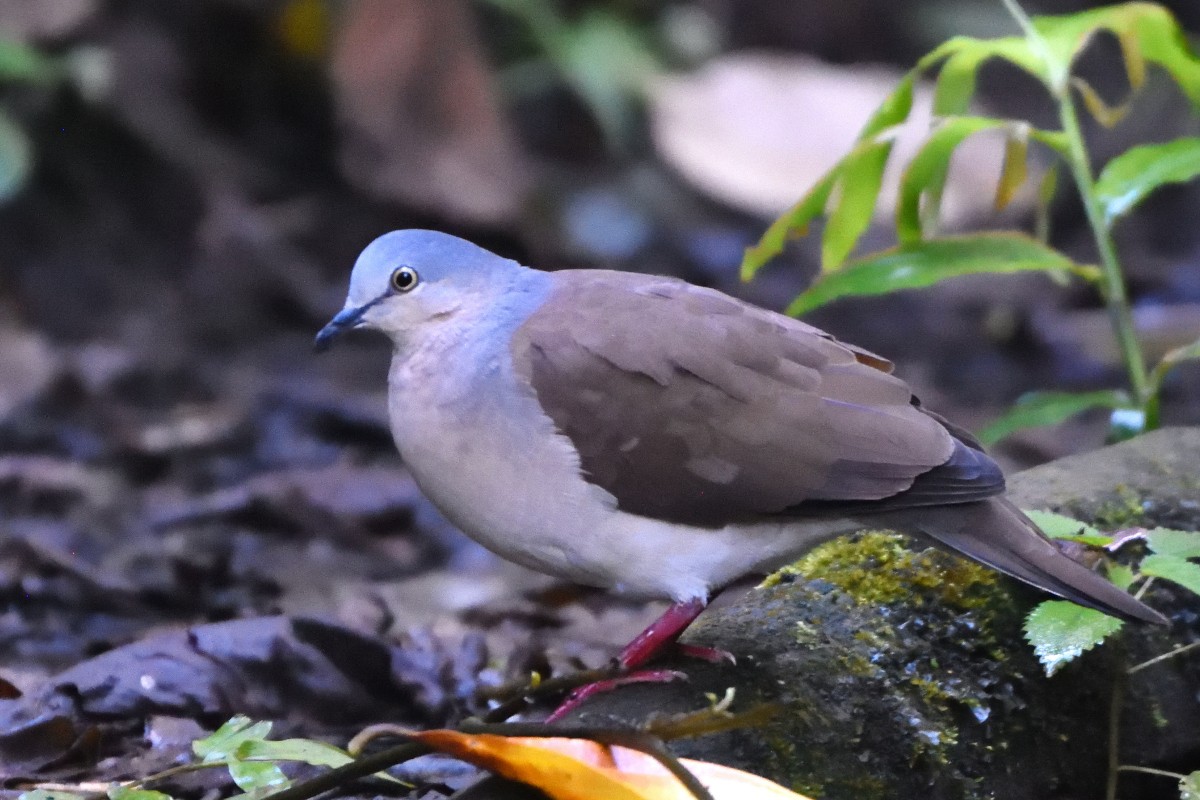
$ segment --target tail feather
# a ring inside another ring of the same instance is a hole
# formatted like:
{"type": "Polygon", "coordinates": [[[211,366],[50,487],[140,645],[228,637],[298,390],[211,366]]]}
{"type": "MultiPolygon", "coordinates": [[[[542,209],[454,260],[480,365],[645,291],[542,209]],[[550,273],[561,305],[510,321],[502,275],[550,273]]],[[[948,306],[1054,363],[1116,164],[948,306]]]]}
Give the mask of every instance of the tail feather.
{"type": "Polygon", "coordinates": [[[1011,576],[1063,598],[1125,620],[1167,625],[1166,618],[1096,573],[1065,555],[1012,502],[1000,497],[994,497],[984,501],[882,514],[886,522],[901,530],[920,532],[948,548],[1011,576]]]}

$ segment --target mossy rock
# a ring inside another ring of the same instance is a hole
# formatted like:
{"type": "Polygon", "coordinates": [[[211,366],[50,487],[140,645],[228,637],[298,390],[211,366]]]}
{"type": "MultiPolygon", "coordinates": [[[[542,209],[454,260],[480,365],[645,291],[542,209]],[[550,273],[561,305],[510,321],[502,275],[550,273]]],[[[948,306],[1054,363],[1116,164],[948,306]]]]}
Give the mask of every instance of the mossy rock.
{"type": "MultiPolygon", "coordinates": [[[[769,702],[780,710],[767,726],[673,743],[679,755],[720,762],[761,774],[817,798],[1006,798],[1103,796],[1107,770],[1108,717],[1113,691],[1127,664],[1167,651],[1178,638],[1144,626],[1130,626],[1119,644],[1100,647],[1047,678],[1020,634],[1025,613],[1044,595],[937,549],[913,550],[905,538],[882,532],[866,532],[823,546],[730,605],[710,610],[692,627],[687,641],[732,651],[739,658],[736,666],[680,661],[664,665],[688,672],[689,682],[628,687],[590,701],[577,714],[590,723],[642,721],[648,716],[694,710],[732,686],[736,691],[735,710],[769,702]]],[[[1012,480],[1012,496],[1022,506],[1058,510],[1116,525],[1159,524],[1198,528],[1196,479],[1200,472],[1200,429],[1179,429],[1151,434],[1126,443],[1031,470],[1012,480]]],[[[1130,685],[1124,718],[1123,763],[1171,763],[1200,747],[1200,713],[1194,701],[1200,670],[1177,658],[1138,673],[1130,685]]],[[[1194,629],[1197,615],[1167,590],[1158,590],[1151,601],[1194,629]]]]}

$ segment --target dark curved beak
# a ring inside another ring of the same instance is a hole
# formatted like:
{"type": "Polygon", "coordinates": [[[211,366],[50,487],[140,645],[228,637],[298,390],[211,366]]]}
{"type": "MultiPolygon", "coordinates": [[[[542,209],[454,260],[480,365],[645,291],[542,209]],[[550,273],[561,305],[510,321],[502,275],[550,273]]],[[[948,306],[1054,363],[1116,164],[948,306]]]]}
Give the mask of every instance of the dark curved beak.
{"type": "Polygon", "coordinates": [[[356,308],[345,309],[334,316],[332,320],[319,331],[314,340],[314,350],[319,353],[328,349],[339,335],[357,326],[361,321],[364,314],[370,304],[356,308]]]}

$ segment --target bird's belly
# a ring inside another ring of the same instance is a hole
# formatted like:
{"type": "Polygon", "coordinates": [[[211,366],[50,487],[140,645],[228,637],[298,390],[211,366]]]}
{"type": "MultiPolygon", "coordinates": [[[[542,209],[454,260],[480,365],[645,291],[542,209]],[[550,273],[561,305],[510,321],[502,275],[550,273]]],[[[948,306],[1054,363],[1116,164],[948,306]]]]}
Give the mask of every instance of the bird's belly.
{"type": "Polygon", "coordinates": [[[582,479],[578,454],[530,395],[515,395],[463,405],[396,389],[395,383],[389,401],[397,447],[419,486],[446,517],[476,541],[505,558],[538,571],[585,584],[613,588],[636,596],[682,600],[700,597],[751,572],[775,568],[848,526],[845,521],[817,524],[784,521],[738,524],[716,529],[694,527],[621,512],[612,494],[582,479]],[[408,410],[423,404],[421,425],[410,424],[408,410]]]}

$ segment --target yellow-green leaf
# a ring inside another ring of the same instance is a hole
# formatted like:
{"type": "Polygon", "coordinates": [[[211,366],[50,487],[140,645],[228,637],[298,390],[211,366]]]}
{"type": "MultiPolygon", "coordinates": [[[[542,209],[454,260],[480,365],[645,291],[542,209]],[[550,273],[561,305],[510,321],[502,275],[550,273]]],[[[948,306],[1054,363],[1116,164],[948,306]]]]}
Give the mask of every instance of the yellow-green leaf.
{"type": "Polygon", "coordinates": [[[1071,80],[1071,86],[1077,90],[1084,102],[1085,107],[1093,118],[1104,127],[1111,128],[1120,122],[1127,114],[1131,106],[1130,100],[1114,106],[1107,103],[1094,88],[1084,79],[1074,76],[1071,80]]]}
{"type": "Polygon", "coordinates": [[[1112,537],[1102,533],[1097,529],[1083,522],[1064,515],[1042,510],[1025,510],[1025,513],[1049,538],[1080,542],[1092,546],[1106,546],[1112,542],[1112,537]]]}
{"type": "Polygon", "coordinates": [[[838,184],[839,190],[825,227],[822,242],[822,270],[828,272],[840,267],[870,225],[874,215],[874,209],[882,184],[884,170],[892,148],[892,142],[884,141],[857,152],[857,157],[844,163],[838,184]]]}
{"type": "Polygon", "coordinates": [[[896,213],[896,225],[898,240],[903,244],[910,244],[921,239],[925,233],[921,214],[922,198],[928,193],[940,193],[941,184],[945,179],[950,161],[956,148],[969,136],[983,131],[1001,129],[1013,131],[1014,135],[1034,139],[1061,152],[1066,148],[1060,133],[1030,128],[1027,123],[1006,119],[982,117],[952,117],[943,121],[930,135],[906,168],[901,183],[896,213]]]}
{"type": "Polygon", "coordinates": [[[995,210],[1002,210],[1009,205],[1028,176],[1027,162],[1029,133],[1029,127],[1018,125],[1011,128],[1006,139],[1001,174],[997,187],[994,203],[995,210]]]}
{"type": "Polygon", "coordinates": [[[946,279],[970,274],[989,273],[1006,273],[1024,271],[1072,272],[1080,268],[1066,256],[1022,234],[1010,233],[994,233],[955,237],[947,237],[923,241],[878,252],[852,262],[837,271],[819,276],[812,286],[793,301],[788,310],[789,314],[798,315],[845,296],[882,294],[897,290],[925,287],[946,279]]]}
{"type": "Polygon", "coordinates": [[[1011,408],[979,432],[979,440],[989,445],[1019,430],[1058,424],[1079,413],[1094,408],[1118,408],[1130,405],[1130,399],[1125,393],[1115,390],[1099,390],[1085,393],[1061,392],[1031,392],[1021,396],[1011,408]]]}
{"type": "Polygon", "coordinates": [[[1136,89],[1144,79],[1145,62],[1165,68],[1195,106],[1200,107],[1200,62],[1188,45],[1185,34],[1169,11],[1159,4],[1146,2],[1130,2],[1068,15],[1034,17],[1033,24],[1058,72],[1053,81],[1065,81],[1070,66],[1086,47],[1096,34],[1106,31],[1116,36],[1120,43],[1130,83],[1136,89]]]}

